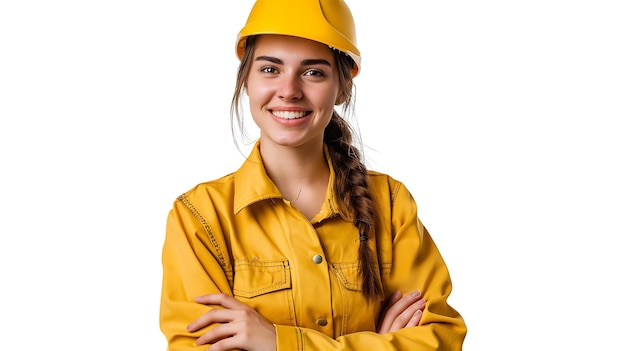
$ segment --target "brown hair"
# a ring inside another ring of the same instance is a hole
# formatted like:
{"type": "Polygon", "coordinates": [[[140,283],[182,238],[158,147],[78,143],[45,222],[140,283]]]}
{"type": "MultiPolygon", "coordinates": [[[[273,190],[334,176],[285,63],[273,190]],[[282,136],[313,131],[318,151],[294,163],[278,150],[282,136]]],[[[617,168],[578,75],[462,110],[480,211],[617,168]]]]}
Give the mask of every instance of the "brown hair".
{"type": "MultiPolygon", "coordinates": [[[[381,298],[383,294],[382,287],[377,275],[378,263],[369,245],[370,240],[374,240],[375,224],[375,215],[374,202],[368,188],[368,177],[367,170],[361,159],[361,153],[353,143],[353,130],[350,125],[337,111],[333,111],[332,117],[325,130],[324,141],[328,148],[336,176],[335,190],[353,216],[353,222],[359,232],[359,274],[362,280],[362,292],[368,300],[373,301],[381,298]]],[[[251,67],[255,36],[247,38],[245,50],[238,71],[234,93],[231,103],[231,128],[235,136],[235,119],[241,132],[245,134],[240,104],[246,81],[251,67]]],[[[344,114],[353,104],[353,82],[351,73],[354,63],[349,56],[337,50],[332,50],[338,67],[340,90],[339,100],[342,104],[344,114]]]]}

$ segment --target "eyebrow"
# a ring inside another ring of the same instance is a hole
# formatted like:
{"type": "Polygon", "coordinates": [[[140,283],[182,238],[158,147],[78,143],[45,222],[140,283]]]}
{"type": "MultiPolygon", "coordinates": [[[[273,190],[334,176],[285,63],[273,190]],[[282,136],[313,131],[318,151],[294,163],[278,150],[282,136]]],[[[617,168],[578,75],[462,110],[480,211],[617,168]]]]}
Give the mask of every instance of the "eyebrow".
{"type": "MultiPolygon", "coordinates": [[[[319,65],[326,65],[330,67],[331,66],[330,62],[324,59],[306,59],[301,62],[302,66],[319,65]]],[[[255,61],[268,61],[277,64],[281,65],[285,63],[281,60],[275,57],[269,56],[259,56],[255,58],[255,61]]]]}

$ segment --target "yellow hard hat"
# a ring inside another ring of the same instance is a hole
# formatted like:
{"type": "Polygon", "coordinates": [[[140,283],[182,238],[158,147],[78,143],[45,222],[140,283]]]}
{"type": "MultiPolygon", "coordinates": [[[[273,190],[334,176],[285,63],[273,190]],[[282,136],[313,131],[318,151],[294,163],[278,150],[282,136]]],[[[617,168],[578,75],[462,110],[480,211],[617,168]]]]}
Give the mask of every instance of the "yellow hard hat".
{"type": "Polygon", "coordinates": [[[354,21],[350,10],[343,0],[257,0],[250,13],[246,23],[237,36],[236,49],[237,56],[241,60],[245,47],[245,39],[249,36],[261,34],[277,34],[294,36],[313,40],[327,45],[332,48],[339,50],[350,56],[355,61],[355,66],[352,70],[353,77],[358,74],[361,63],[360,51],[356,48],[356,33],[354,21]]]}

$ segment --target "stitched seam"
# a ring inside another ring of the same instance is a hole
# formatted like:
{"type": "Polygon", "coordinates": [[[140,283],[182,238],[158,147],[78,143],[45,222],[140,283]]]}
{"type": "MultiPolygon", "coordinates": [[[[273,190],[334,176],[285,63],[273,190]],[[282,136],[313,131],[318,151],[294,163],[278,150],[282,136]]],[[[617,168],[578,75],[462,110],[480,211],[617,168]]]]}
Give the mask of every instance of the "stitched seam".
{"type": "Polygon", "coordinates": [[[298,328],[297,326],[298,348],[304,351],[304,344],[303,339],[302,330],[299,326],[298,328]]]}
{"type": "Polygon", "coordinates": [[[244,271],[257,272],[266,272],[275,277],[280,277],[281,281],[271,284],[252,288],[248,286],[247,289],[237,288],[233,287],[233,293],[237,295],[249,298],[270,292],[291,287],[290,275],[288,271],[289,269],[289,265],[288,261],[272,261],[264,262],[245,260],[237,260],[235,263],[235,271],[243,274],[244,271]]]}
{"type": "Polygon", "coordinates": [[[186,196],[182,195],[177,198],[187,207],[194,217],[199,221],[206,233],[211,243],[215,249],[217,257],[222,267],[226,268],[226,260],[222,251],[216,239],[212,232],[211,228],[204,218],[199,212],[193,205],[189,199],[186,196]]]}

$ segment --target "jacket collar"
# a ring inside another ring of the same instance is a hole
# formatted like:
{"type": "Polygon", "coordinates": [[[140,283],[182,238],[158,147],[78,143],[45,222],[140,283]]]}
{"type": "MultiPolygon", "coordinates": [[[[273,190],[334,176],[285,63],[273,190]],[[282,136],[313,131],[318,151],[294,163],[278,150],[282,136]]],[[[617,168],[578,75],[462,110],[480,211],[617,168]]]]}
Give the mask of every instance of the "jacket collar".
{"type": "MultiPolygon", "coordinates": [[[[249,155],[242,165],[234,175],[235,192],[234,193],[234,214],[238,213],[244,208],[254,203],[261,201],[275,199],[282,199],[282,195],[279,190],[267,174],[263,164],[260,152],[260,141],[257,140],[249,155]]],[[[324,154],[329,166],[330,172],[329,184],[327,190],[325,203],[322,208],[325,218],[331,217],[337,214],[347,220],[351,219],[342,202],[338,200],[334,187],[336,177],[327,146],[324,143],[324,154]]]]}

